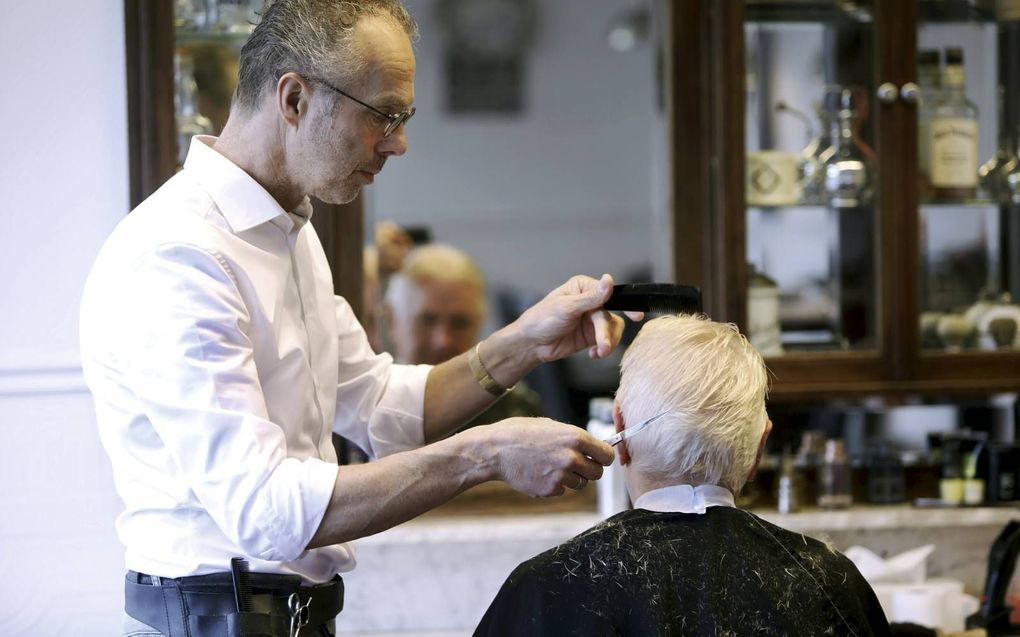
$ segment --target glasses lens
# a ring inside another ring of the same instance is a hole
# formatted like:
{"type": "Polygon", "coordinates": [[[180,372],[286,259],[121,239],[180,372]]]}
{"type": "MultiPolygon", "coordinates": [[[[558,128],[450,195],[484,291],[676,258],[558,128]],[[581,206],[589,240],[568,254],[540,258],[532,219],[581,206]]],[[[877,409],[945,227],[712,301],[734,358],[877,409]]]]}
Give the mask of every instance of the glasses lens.
{"type": "Polygon", "coordinates": [[[396,114],[390,120],[384,130],[384,136],[388,136],[400,126],[408,121],[413,115],[416,109],[412,107],[409,111],[396,114]]]}

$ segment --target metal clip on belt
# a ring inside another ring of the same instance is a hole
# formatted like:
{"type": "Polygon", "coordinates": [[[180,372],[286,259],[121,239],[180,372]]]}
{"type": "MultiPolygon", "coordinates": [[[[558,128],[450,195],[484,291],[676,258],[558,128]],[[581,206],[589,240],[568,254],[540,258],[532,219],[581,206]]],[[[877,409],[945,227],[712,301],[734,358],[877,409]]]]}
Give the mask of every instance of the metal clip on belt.
{"type": "Polygon", "coordinates": [[[228,572],[178,578],[156,578],[129,570],[125,582],[125,611],[132,617],[156,629],[168,637],[280,637],[293,635],[295,631],[307,626],[308,631],[301,630],[301,635],[308,635],[336,617],[343,608],[344,585],[339,575],[329,582],[313,586],[301,586],[300,576],[251,573],[251,612],[238,612],[232,573],[228,572]],[[296,623],[293,609],[297,605],[302,615],[296,623]]]}

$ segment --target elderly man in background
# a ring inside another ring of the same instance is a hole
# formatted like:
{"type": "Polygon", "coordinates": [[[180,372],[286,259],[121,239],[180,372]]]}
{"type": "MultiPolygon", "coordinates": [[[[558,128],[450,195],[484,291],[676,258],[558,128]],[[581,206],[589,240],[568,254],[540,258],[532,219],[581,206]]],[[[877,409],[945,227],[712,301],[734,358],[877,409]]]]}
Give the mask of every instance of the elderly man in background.
{"type": "MultiPolygon", "coordinates": [[[[395,360],[404,364],[436,364],[465,353],[478,341],[488,314],[485,279],[477,264],[463,251],[445,244],[427,244],[411,251],[398,272],[391,276],[386,293],[384,320],[395,360]]],[[[487,424],[512,417],[531,417],[543,415],[540,401],[537,395],[520,382],[466,426],[487,424]]]]}
{"type": "Polygon", "coordinates": [[[617,515],[565,543],[520,565],[508,578],[479,625],[475,635],[888,635],[890,630],[876,596],[852,563],[843,555],[813,539],[782,529],[734,506],[734,496],[755,472],[771,427],[765,408],[767,373],[761,357],[733,327],[690,316],[658,318],[646,324],[624,356],[614,415],[617,432],[624,432],[618,453],[635,508],[617,515]]]}

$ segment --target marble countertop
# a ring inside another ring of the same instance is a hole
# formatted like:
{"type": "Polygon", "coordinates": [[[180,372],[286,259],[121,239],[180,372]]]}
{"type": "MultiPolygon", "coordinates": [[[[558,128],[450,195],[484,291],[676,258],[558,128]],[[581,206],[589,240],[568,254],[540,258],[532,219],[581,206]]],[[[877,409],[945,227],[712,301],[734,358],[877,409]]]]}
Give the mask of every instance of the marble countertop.
{"type": "MultiPolygon", "coordinates": [[[[359,545],[442,543],[477,540],[481,532],[488,541],[511,541],[519,539],[561,541],[585,530],[602,520],[597,514],[573,512],[507,516],[464,516],[418,519],[376,535],[358,540],[359,545]]],[[[1020,519],[1020,507],[919,508],[908,505],[859,506],[839,511],[811,510],[783,515],[773,510],[751,510],[758,516],[781,527],[798,532],[960,527],[1002,525],[1015,518],[1020,519]]]]}
{"type": "Polygon", "coordinates": [[[1003,525],[1015,518],[1020,519],[1020,507],[968,507],[946,508],[920,508],[905,504],[880,506],[858,506],[842,511],[811,510],[790,514],[781,514],[773,510],[751,510],[758,516],[772,523],[789,529],[803,532],[821,530],[868,530],[910,528],[934,528],[1003,525]]]}

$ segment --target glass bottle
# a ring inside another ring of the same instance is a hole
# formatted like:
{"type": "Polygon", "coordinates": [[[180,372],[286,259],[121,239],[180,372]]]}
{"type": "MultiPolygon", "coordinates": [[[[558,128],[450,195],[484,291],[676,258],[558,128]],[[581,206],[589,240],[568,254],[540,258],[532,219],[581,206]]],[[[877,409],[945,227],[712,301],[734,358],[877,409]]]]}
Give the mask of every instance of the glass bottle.
{"type": "Polygon", "coordinates": [[[1000,85],[998,89],[998,103],[1000,123],[999,128],[998,142],[995,154],[979,167],[978,172],[979,180],[984,196],[996,203],[1009,203],[1010,193],[1007,187],[1006,176],[1018,166],[1018,156],[1012,151],[1009,135],[1009,129],[1003,120],[1004,116],[1004,88],[1000,85]]]}
{"type": "Polygon", "coordinates": [[[824,178],[824,161],[820,158],[831,145],[831,114],[819,104],[814,108],[819,122],[819,132],[801,152],[801,175],[802,203],[810,205],[823,205],[825,201],[824,178]]]}
{"type": "Polygon", "coordinates": [[[777,506],[778,512],[783,514],[796,512],[801,509],[802,501],[802,490],[800,478],[796,468],[794,458],[789,452],[789,448],[784,448],[777,483],[777,506]]]}
{"type": "Polygon", "coordinates": [[[825,453],[823,462],[819,469],[819,485],[818,506],[827,509],[840,509],[849,507],[852,503],[852,478],[851,469],[845,453],[843,440],[829,439],[825,445],[825,453]]]}
{"type": "Polygon", "coordinates": [[[198,90],[194,77],[193,64],[191,57],[177,52],[175,56],[175,103],[177,138],[178,166],[182,166],[187,155],[192,137],[200,134],[205,135],[214,133],[214,125],[209,118],[201,114],[199,109],[198,90]]]}
{"type": "MultiPolygon", "coordinates": [[[[1002,177],[1003,198],[1002,203],[1016,205],[1020,205],[1020,159],[1012,163],[1011,167],[1007,170],[1003,170],[1002,177]]],[[[1020,156],[1020,145],[1014,154],[1014,158],[1020,156]]],[[[1017,139],[1019,145],[1020,143],[1020,127],[1017,130],[1017,139]]]]}
{"type": "Polygon", "coordinates": [[[869,158],[861,149],[855,137],[854,128],[855,113],[852,108],[851,93],[850,89],[844,89],[841,94],[841,107],[831,125],[832,146],[824,152],[820,158],[823,162],[826,203],[835,208],[854,208],[866,206],[870,202],[873,189],[872,181],[874,172],[869,158]]]}
{"type": "Polygon", "coordinates": [[[940,96],[941,90],[941,52],[937,49],[920,50],[918,56],[918,82],[920,90],[920,95],[918,131],[919,170],[921,178],[922,196],[926,198],[931,197],[931,175],[930,126],[933,108],[940,96]]]}
{"type": "Polygon", "coordinates": [[[975,198],[978,176],[977,170],[978,110],[974,103],[967,98],[964,67],[963,49],[956,47],[946,49],[946,66],[943,76],[943,95],[934,106],[929,132],[931,175],[934,199],[941,201],[960,201],[975,198]]]}

